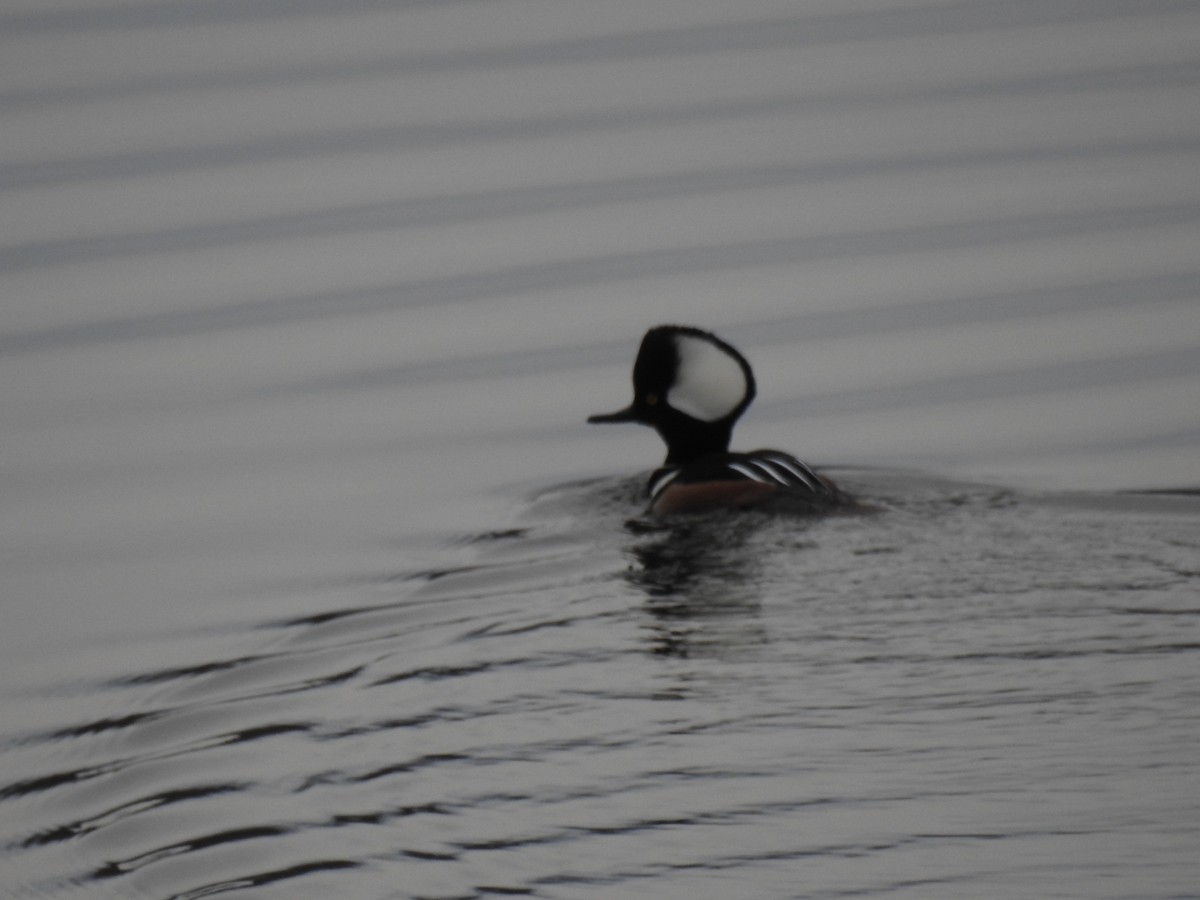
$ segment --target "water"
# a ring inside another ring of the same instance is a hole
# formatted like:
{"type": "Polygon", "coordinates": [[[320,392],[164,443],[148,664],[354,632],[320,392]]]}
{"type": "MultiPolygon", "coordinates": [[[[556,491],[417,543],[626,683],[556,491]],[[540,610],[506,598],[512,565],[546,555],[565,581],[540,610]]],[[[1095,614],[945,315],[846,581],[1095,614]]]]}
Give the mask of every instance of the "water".
{"type": "Polygon", "coordinates": [[[0,464],[0,698],[0,897],[356,897],[1197,897],[1200,506],[1197,501],[1200,245],[1199,11],[1178,2],[613,3],[552,9],[515,2],[290,4],[182,2],[135,5],[11,2],[0,15],[0,373],[4,386],[0,464]],[[761,387],[736,443],[780,446],[827,467],[881,512],[813,521],[741,515],[663,523],[645,519],[636,492],[662,450],[644,429],[587,428],[584,417],[626,402],[629,366],[642,330],[664,320],[710,326],[747,352],[761,387]]]}

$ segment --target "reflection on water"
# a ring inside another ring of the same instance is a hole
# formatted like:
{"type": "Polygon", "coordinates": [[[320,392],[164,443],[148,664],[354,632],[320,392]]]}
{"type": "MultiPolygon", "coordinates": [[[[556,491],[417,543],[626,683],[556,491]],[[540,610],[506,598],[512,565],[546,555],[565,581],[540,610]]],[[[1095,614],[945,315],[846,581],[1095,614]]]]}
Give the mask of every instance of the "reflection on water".
{"type": "Polygon", "coordinates": [[[1187,3],[1021,0],[782,5],[767,1],[524,7],[520,4],[171,0],[153,4],[15,3],[0,14],[1,575],[0,895],[24,898],[377,897],[1184,897],[1196,892],[1197,582],[1197,431],[1200,201],[1199,12],[1187,3]],[[740,446],[778,446],[838,472],[882,513],[820,520],[739,515],[665,522],[646,519],[639,492],[662,450],[651,434],[597,434],[583,418],[609,402],[646,327],[671,320],[713,328],[745,351],[756,368],[761,398],[739,430],[740,446]]]}
{"type": "MultiPolygon", "coordinates": [[[[662,522],[633,519],[625,527],[639,539],[628,551],[635,561],[625,573],[630,586],[646,594],[645,610],[652,618],[649,633],[654,654],[687,658],[714,652],[725,655],[742,645],[766,640],[766,635],[757,619],[762,600],[758,574],[762,563],[752,547],[746,546],[762,523],[753,513],[699,517],[688,516],[662,522]]],[[[796,517],[791,524],[799,531],[804,529],[805,518],[796,517]]]]}

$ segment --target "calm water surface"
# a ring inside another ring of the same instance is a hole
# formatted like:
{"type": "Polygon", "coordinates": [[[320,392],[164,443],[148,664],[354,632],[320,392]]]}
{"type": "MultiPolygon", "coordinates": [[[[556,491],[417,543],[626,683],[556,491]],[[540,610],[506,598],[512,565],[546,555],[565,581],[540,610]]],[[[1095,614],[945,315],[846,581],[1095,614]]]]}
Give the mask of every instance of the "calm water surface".
{"type": "Polygon", "coordinates": [[[1200,896],[1200,499],[1200,178],[1200,8],[1158,0],[541,3],[16,2],[0,11],[0,838],[2,898],[366,897],[1179,898],[1200,896]],[[629,365],[643,329],[666,320],[709,326],[745,350],[758,372],[760,397],[737,433],[740,446],[779,445],[829,469],[880,512],[812,521],[739,514],[656,523],[643,515],[638,490],[662,449],[644,429],[588,429],[583,418],[627,401],[629,365]]]}

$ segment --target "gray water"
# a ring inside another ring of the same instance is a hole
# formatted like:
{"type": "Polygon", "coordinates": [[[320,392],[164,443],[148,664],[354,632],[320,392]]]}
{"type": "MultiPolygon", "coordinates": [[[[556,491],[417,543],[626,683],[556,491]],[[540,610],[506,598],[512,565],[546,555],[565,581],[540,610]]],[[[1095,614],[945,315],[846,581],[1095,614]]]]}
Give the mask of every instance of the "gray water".
{"type": "Polygon", "coordinates": [[[1186,2],[1063,0],[539,4],[527,2],[10,2],[0,12],[0,895],[13,898],[942,897],[1180,898],[1200,896],[1200,467],[1200,7],[1186,2]],[[638,489],[662,453],[651,432],[582,423],[627,401],[629,365],[645,327],[673,320],[712,328],[747,352],[761,387],[736,444],[781,447],[825,468],[879,512],[814,520],[741,514],[658,522],[644,517],[638,489]]]}

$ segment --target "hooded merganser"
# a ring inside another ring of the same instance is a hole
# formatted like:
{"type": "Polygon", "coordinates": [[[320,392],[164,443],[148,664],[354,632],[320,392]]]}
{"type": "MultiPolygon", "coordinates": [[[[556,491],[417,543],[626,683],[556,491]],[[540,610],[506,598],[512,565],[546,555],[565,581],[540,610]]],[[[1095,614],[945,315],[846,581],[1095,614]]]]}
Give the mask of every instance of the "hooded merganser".
{"type": "Polygon", "coordinates": [[[756,384],[750,365],[736,349],[709,332],[686,326],[665,325],[652,328],[644,336],[633,368],[634,402],[618,412],[589,416],[588,423],[634,422],[654,427],[668,447],[665,463],[652,474],[647,485],[651,513],[659,515],[727,508],[748,508],[772,501],[796,511],[814,513],[855,504],[834,483],[791,455],[775,450],[758,450],[744,454],[728,451],[733,425],[756,396],[756,384]]]}

